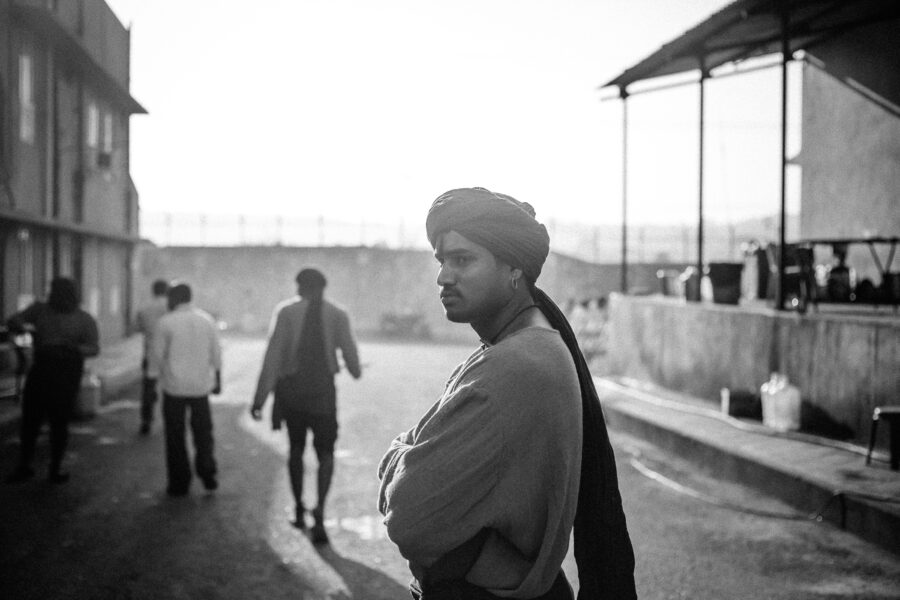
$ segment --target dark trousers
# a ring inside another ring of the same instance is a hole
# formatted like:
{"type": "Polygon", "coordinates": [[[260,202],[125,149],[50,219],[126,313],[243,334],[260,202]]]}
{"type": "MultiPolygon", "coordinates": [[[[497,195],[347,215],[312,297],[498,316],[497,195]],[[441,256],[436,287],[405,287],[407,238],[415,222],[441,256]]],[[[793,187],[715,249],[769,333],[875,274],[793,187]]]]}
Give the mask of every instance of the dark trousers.
{"type": "Polygon", "coordinates": [[[163,413],[166,443],[166,451],[168,474],[168,486],[170,491],[179,492],[187,491],[191,480],[191,472],[186,443],[186,413],[190,411],[190,425],[195,449],[194,470],[202,480],[216,476],[217,468],[213,453],[214,447],[211,413],[208,396],[196,397],[183,397],[173,396],[163,393],[163,413]]]}
{"type": "Polygon", "coordinates": [[[147,362],[145,358],[142,365],[143,375],[142,381],[141,412],[140,410],[142,424],[150,425],[153,422],[155,405],[158,399],[158,381],[156,377],[147,377],[147,362]]]}
{"type": "MultiPolygon", "coordinates": [[[[483,589],[468,583],[463,580],[446,581],[423,587],[414,579],[410,584],[410,592],[413,600],[500,600],[500,597],[492,594],[483,589]]],[[[563,572],[560,571],[551,588],[544,594],[531,600],[573,600],[574,594],[563,572]]]]}
{"type": "Polygon", "coordinates": [[[68,426],[79,390],[84,364],[83,358],[77,350],[69,348],[56,347],[52,348],[40,348],[35,351],[34,363],[28,374],[23,393],[22,416],[20,427],[20,438],[21,446],[20,465],[27,468],[33,459],[37,437],[45,420],[49,422],[51,456],[50,469],[51,473],[58,473],[67,446],[69,433],[68,426]]]}

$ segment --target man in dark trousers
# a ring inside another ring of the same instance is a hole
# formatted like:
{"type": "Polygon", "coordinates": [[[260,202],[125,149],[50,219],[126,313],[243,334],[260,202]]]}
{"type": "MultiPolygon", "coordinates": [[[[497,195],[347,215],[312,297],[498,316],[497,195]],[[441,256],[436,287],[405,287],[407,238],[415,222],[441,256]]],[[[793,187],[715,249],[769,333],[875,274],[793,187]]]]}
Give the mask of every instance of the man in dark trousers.
{"type": "Polygon", "coordinates": [[[169,285],[167,281],[159,279],[152,283],[152,298],[150,302],[139,310],[136,318],[138,331],[143,335],[144,349],[142,361],[142,391],[140,415],[141,419],[140,434],[145,435],[149,433],[153,422],[155,406],[158,398],[158,386],[159,368],[154,359],[152,351],[155,329],[158,321],[167,311],[167,296],[169,285]]]}
{"type": "Polygon", "coordinates": [[[414,579],[411,590],[414,598],[520,599],[569,600],[573,593],[561,569],[573,530],[581,600],[635,598],[633,554],[618,489],[615,462],[591,376],[569,324],[555,303],[535,285],[549,251],[549,236],[530,205],[481,187],[447,191],[434,201],[426,219],[426,231],[439,265],[437,282],[447,319],[472,326],[482,345],[453,372],[441,396],[414,427],[396,438],[379,465],[379,504],[389,536],[409,563],[414,579]]]}
{"type": "Polygon", "coordinates": [[[292,489],[296,504],[294,525],[300,529],[306,529],[303,500],[303,459],[307,430],[313,432],[313,444],[318,460],[317,486],[318,502],[312,513],[314,524],[311,534],[314,543],[327,543],[328,539],[324,524],[324,510],[334,468],[334,450],[338,429],[334,375],[340,371],[336,351],[340,350],[347,368],[353,377],[358,379],[361,375],[358,353],[347,312],[322,297],[327,280],[317,269],[302,269],[296,277],[299,297],[292,298],[276,306],[270,337],[251,410],[252,418],[261,420],[261,411],[271,391],[275,397],[272,413],[273,429],[280,429],[282,420],[287,424],[290,446],[288,465],[292,489]]]}
{"type": "Polygon", "coordinates": [[[195,450],[194,465],[196,473],[208,491],[218,489],[217,467],[214,455],[213,424],[208,394],[219,394],[221,390],[221,346],[215,322],[209,314],[193,306],[191,289],[187,284],[179,283],[171,287],[168,292],[169,312],[158,321],[154,337],[153,356],[160,369],[160,382],[163,394],[163,414],[165,431],[168,478],[167,494],[174,497],[188,494],[192,474],[186,445],[186,420],[188,412],[195,450]]]}

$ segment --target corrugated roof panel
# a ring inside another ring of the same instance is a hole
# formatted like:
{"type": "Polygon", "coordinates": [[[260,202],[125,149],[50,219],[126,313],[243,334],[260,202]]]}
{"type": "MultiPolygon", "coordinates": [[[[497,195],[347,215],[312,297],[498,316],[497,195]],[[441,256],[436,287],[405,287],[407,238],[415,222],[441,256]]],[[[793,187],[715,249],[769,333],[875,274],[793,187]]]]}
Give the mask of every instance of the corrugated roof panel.
{"type": "MultiPolygon", "coordinates": [[[[693,28],[664,45],[658,50],[602,86],[624,88],[637,81],[699,69],[701,65],[701,56],[706,69],[713,69],[721,65],[781,51],[781,3],[776,0],[736,0],[693,28]]],[[[789,13],[791,51],[797,51],[855,28],[876,22],[900,18],[900,0],[786,0],[789,13]]]]}

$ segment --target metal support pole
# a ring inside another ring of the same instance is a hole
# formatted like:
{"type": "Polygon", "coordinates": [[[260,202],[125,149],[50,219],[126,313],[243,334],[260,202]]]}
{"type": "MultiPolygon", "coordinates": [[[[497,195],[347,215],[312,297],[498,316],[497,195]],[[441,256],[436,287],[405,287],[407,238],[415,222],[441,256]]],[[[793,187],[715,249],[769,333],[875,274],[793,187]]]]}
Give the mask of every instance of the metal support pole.
{"type": "Polygon", "coordinates": [[[782,61],[782,107],[781,140],[781,186],[780,209],[778,267],[778,281],[776,303],[776,310],[785,310],[786,296],[786,201],[787,142],[787,108],[788,64],[791,58],[790,46],[789,19],[789,6],[787,0],[780,0],[781,15],[782,61]]]}
{"type": "Polygon", "coordinates": [[[698,58],[700,66],[699,93],[699,145],[698,196],[697,267],[697,275],[702,281],[704,262],[704,157],[705,103],[705,82],[709,75],[704,63],[704,56],[698,58]]]}
{"type": "Polygon", "coordinates": [[[623,120],[622,137],[623,141],[622,154],[622,224],[621,241],[622,245],[621,250],[621,289],[622,293],[627,293],[628,286],[627,269],[627,209],[628,205],[627,184],[627,177],[628,171],[627,167],[628,157],[628,106],[627,99],[629,95],[625,87],[620,87],[620,97],[622,100],[623,120]]]}

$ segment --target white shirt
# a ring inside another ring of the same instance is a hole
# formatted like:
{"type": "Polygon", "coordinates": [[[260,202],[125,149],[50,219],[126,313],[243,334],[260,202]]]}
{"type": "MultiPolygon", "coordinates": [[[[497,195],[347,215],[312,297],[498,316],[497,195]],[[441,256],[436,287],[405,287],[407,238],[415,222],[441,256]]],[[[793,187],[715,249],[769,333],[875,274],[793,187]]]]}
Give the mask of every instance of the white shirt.
{"type": "Polygon", "coordinates": [[[215,385],[215,371],[221,370],[221,345],[214,321],[210,315],[188,303],[180,305],[162,317],[157,324],[153,342],[153,356],[160,369],[160,381],[162,390],[172,396],[195,397],[207,396],[215,385]]]}

